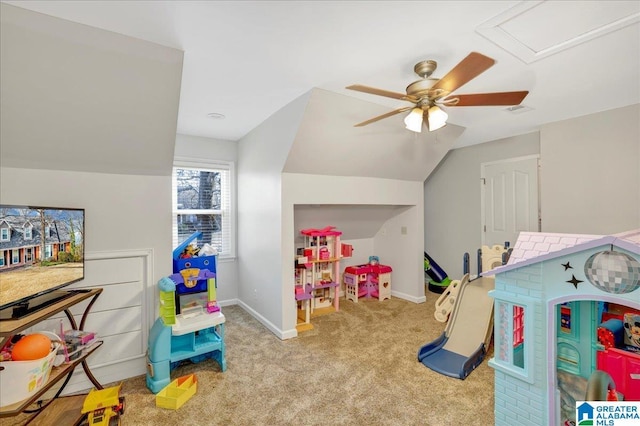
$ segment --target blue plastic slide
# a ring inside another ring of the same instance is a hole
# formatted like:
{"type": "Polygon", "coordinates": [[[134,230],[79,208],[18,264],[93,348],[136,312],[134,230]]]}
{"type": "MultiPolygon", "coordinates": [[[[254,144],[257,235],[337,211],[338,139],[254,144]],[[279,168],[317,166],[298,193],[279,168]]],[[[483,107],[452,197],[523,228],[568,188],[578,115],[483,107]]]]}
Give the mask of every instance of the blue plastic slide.
{"type": "Polygon", "coordinates": [[[493,300],[488,294],[494,287],[494,277],[480,277],[472,281],[465,281],[460,290],[447,325],[443,334],[433,341],[422,346],[418,352],[418,360],[427,367],[441,374],[461,379],[465,379],[484,359],[493,331],[493,300]]]}

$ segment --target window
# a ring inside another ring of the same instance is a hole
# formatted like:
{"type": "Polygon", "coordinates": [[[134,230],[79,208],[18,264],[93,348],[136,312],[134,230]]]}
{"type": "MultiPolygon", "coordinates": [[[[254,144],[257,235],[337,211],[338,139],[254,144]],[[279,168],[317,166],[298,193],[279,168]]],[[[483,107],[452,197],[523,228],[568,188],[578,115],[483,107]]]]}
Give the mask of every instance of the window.
{"type": "Polygon", "coordinates": [[[27,240],[31,240],[32,238],[32,227],[30,226],[25,226],[24,231],[24,239],[27,240]]]}
{"type": "Polygon", "coordinates": [[[517,367],[524,368],[524,350],[525,346],[524,329],[524,307],[517,305],[513,305],[513,364],[517,367]]]}
{"type": "Polygon", "coordinates": [[[9,235],[9,229],[8,227],[4,227],[0,229],[0,241],[8,241],[10,240],[9,235]]]}
{"type": "Polygon", "coordinates": [[[12,257],[11,262],[12,264],[16,264],[20,263],[19,252],[19,250],[18,249],[14,249],[12,250],[11,251],[11,255],[12,257]]]}
{"type": "Polygon", "coordinates": [[[32,262],[33,259],[32,252],[33,251],[32,248],[27,248],[25,251],[25,262],[32,262]]]}
{"type": "Polygon", "coordinates": [[[45,247],[45,259],[47,259],[51,258],[53,254],[52,245],[50,244],[46,244],[45,247]]]}
{"type": "Polygon", "coordinates": [[[201,250],[206,243],[212,246],[221,258],[235,256],[234,210],[232,207],[233,163],[207,163],[181,160],[177,160],[174,165],[172,190],[173,200],[173,247],[177,247],[196,232],[201,232],[201,236],[195,242],[201,250]]]}
{"type": "Polygon", "coordinates": [[[497,291],[492,291],[492,296],[496,299],[494,316],[494,358],[488,362],[493,367],[510,375],[519,377],[529,383],[533,383],[533,361],[534,361],[532,341],[534,301],[520,295],[517,302],[508,300],[514,296],[497,291]]]}
{"type": "Polygon", "coordinates": [[[5,263],[5,253],[4,251],[0,251],[0,267],[2,267],[6,266],[5,263]]]}

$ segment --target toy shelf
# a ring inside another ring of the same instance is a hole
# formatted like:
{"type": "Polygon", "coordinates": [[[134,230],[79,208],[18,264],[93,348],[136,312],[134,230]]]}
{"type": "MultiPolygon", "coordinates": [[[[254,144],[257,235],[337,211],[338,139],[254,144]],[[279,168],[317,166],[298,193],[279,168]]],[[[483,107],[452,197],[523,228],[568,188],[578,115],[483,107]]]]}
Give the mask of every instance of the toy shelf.
{"type": "Polygon", "coordinates": [[[193,327],[200,327],[195,330],[190,329],[180,329],[176,330],[176,324],[172,328],[170,362],[175,362],[205,354],[215,351],[222,351],[224,343],[223,333],[220,327],[224,322],[224,316],[219,312],[212,314],[203,314],[201,321],[194,323],[193,327]]]}
{"type": "Polygon", "coordinates": [[[307,264],[308,263],[313,264],[322,263],[326,263],[337,262],[341,260],[340,258],[329,258],[327,259],[319,259],[308,260],[307,264]]]}
{"type": "Polygon", "coordinates": [[[316,289],[320,289],[337,287],[339,283],[335,282],[329,282],[331,283],[317,284],[313,286],[314,291],[316,289]]]}
{"type": "MultiPolygon", "coordinates": [[[[26,329],[60,312],[64,312],[73,330],[83,330],[89,313],[94,303],[102,292],[102,288],[93,288],[86,290],[71,290],[72,295],[41,310],[27,315],[19,319],[14,319],[0,322],[0,342],[6,338],[26,329]],[[79,326],[69,308],[89,298],[89,304],[84,308],[79,326]]],[[[32,395],[22,401],[0,407],[0,418],[15,416],[23,412],[31,405],[37,401],[56,384],[64,379],[62,387],[66,386],[67,380],[79,364],[81,365],[87,377],[97,389],[102,389],[102,385],[97,381],[90,370],[86,360],[91,354],[104,343],[100,340],[96,340],[82,351],[80,356],[76,359],[52,369],[46,384],[32,395]]],[[[54,398],[43,403],[39,411],[26,422],[29,423],[40,414],[49,421],[49,406],[57,406],[57,410],[65,411],[66,403],[72,399],[54,398]]],[[[77,411],[71,416],[78,419],[84,416],[77,411]]],[[[67,416],[66,420],[71,419],[67,416]]]]}
{"type": "Polygon", "coordinates": [[[51,372],[47,384],[30,397],[22,401],[2,407],[0,409],[0,418],[3,417],[14,416],[24,411],[27,407],[33,403],[56,383],[74,370],[80,363],[84,363],[86,358],[94,352],[99,347],[103,344],[103,341],[97,340],[83,350],[83,354],[75,360],[71,361],[67,364],[62,364],[58,367],[54,367],[51,372]]]}

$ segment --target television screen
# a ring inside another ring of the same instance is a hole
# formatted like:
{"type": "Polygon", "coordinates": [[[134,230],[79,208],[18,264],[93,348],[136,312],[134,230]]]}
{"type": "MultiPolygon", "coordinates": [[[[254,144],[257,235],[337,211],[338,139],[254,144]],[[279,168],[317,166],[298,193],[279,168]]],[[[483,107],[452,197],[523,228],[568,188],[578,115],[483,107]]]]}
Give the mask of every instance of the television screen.
{"type": "Polygon", "coordinates": [[[69,292],[55,292],[63,287],[84,278],[84,225],[85,209],[23,206],[15,205],[0,205],[0,319],[14,318],[22,313],[28,313],[45,306],[49,303],[65,296],[69,292]]]}

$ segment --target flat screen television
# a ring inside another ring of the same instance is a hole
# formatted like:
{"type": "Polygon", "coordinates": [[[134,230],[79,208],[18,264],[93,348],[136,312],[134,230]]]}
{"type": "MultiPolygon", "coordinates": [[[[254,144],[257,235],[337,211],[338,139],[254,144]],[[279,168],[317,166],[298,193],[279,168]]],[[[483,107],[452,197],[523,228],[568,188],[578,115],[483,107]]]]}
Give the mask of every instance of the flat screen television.
{"type": "Polygon", "coordinates": [[[15,319],[46,307],[60,300],[73,295],[73,291],[65,291],[60,289],[84,278],[85,265],[84,252],[84,232],[85,210],[78,208],[43,207],[0,204],[0,320],[15,319]]]}

